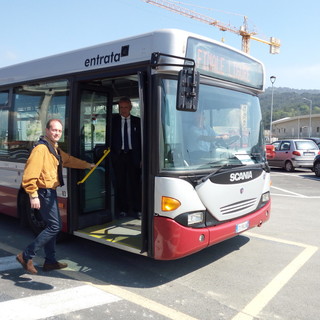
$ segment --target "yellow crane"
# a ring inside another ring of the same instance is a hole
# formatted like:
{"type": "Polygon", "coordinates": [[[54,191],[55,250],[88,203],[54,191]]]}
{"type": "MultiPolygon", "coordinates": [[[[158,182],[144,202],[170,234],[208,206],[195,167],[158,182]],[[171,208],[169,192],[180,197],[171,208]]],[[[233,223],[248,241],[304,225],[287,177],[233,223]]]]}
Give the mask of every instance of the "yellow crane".
{"type": "Polygon", "coordinates": [[[145,2],[162,8],[182,15],[191,18],[218,28],[222,31],[228,31],[241,36],[242,38],[242,51],[249,53],[250,51],[250,39],[254,40],[270,45],[270,54],[278,54],[280,51],[280,40],[271,36],[269,41],[265,40],[255,37],[256,33],[248,31],[247,22],[247,17],[244,17],[244,22],[242,26],[238,29],[229,25],[222,23],[219,21],[205,15],[198,13],[195,11],[179,6],[171,1],[163,0],[142,0],[145,2]]]}

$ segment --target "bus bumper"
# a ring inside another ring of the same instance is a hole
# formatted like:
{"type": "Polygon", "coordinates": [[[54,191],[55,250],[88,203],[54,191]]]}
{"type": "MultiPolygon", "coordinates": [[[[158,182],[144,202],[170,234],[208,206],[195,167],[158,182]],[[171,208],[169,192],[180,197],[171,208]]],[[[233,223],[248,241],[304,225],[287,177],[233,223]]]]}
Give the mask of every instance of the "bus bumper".
{"type": "Polygon", "coordinates": [[[264,207],[250,214],[219,225],[200,229],[184,227],[173,220],[165,217],[158,216],[154,217],[154,253],[153,258],[160,260],[174,260],[191,254],[199,251],[207,247],[231,238],[247,230],[261,225],[268,220],[270,215],[271,201],[269,201],[264,207]],[[244,226],[245,226],[244,230],[242,227],[239,230],[239,226],[244,226]]]}

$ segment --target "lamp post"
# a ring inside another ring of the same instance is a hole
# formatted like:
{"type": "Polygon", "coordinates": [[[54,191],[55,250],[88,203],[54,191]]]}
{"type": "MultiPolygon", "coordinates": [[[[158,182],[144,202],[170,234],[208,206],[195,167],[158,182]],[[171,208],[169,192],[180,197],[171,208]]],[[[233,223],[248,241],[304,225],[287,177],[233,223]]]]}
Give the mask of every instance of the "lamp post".
{"type": "Polygon", "coordinates": [[[309,120],[309,138],[311,137],[312,125],[311,127],[312,123],[312,120],[311,122],[312,116],[312,100],[306,98],[302,98],[305,100],[309,102],[310,104],[309,120]]]}
{"type": "Polygon", "coordinates": [[[272,141],[272,127],[273,111],[273,100],[274,88],[274,84],[276,80],[276,77],[275,76],[271,76],[270,79],[272,86],[272,91],[271,106],[270,123],[269,141],[270,144],[272,141]]]}

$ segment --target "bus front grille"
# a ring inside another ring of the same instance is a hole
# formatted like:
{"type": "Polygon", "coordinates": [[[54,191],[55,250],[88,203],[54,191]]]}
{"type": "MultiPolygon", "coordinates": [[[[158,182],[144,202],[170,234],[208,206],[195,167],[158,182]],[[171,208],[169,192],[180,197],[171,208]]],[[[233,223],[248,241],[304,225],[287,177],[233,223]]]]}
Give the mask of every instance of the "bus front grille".
{"type": "Polygon", "coordinates": [[[220,210],[221,214],[223,215],[235,213],[235,212],[244,210],[251,207],[255,205],[256,201],[256,198],[251,198],[253,199],[248,199],[238,202],[233,203],[226,206],[221,207],[220,210]]]}

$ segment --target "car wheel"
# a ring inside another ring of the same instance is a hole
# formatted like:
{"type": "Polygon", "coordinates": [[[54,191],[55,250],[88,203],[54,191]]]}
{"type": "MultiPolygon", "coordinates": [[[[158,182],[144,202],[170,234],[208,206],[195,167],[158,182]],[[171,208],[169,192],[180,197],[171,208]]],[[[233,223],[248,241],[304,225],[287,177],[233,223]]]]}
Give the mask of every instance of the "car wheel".
{"type": "Polygon", "coordinates": [[[285,164],[285,170],[288,172],[293,172],[295,169],[291,161],[286,161],[285,164]]]}
{"type": "Polygon", "coordinates": [[[320,162],[316,162],[314,166],[314,172],[317,177],[320,177],[320,162]]]}

